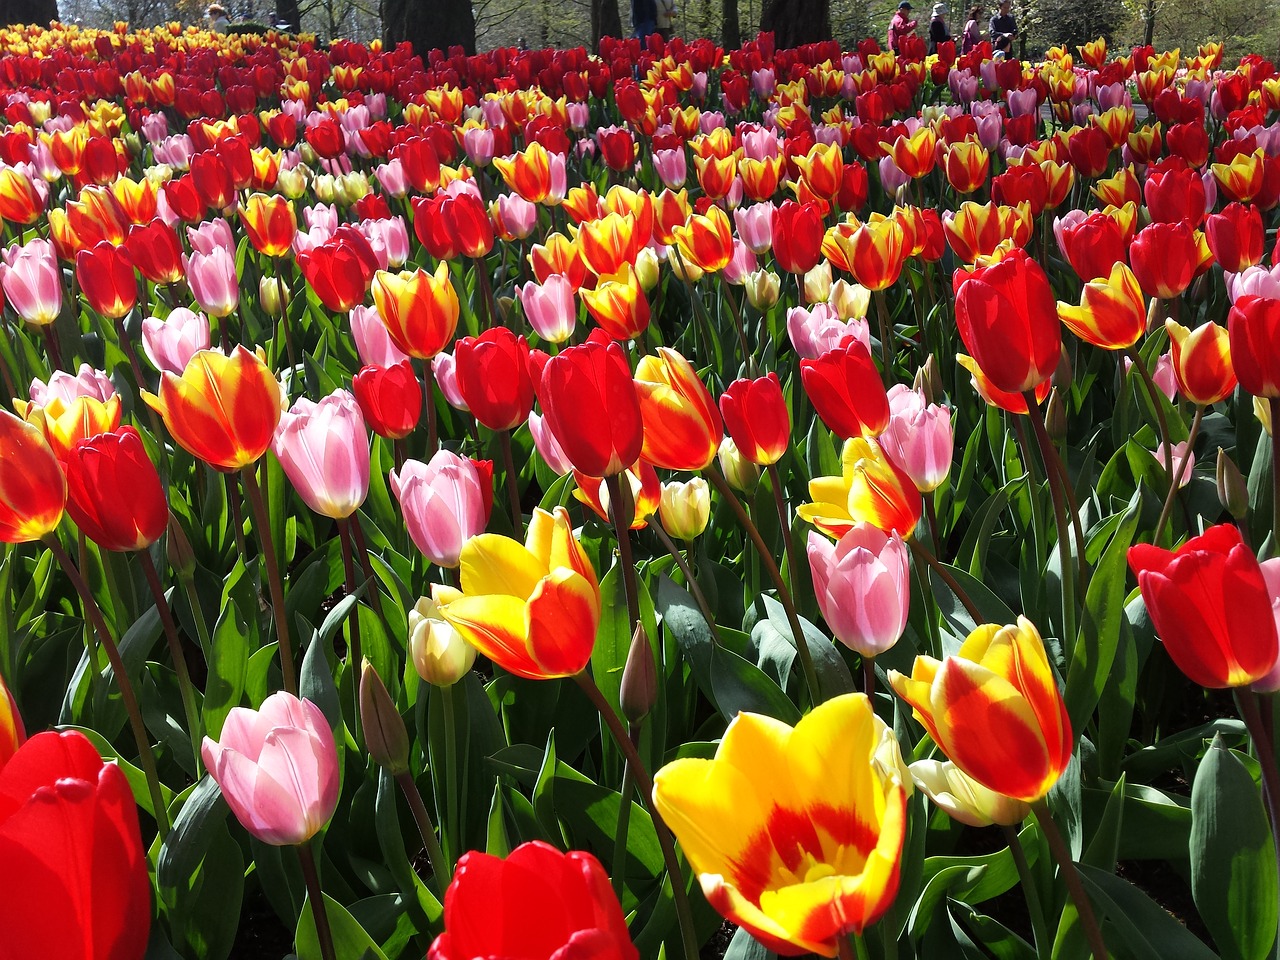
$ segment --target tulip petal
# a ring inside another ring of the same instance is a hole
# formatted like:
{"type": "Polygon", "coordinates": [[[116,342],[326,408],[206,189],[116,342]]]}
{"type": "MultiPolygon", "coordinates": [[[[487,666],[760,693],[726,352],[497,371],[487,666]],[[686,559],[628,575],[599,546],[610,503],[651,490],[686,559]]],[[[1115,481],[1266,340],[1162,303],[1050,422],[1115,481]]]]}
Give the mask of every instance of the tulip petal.
{"type": "Polygon", "coordinates": [[[493,595],[518,598],[522,601],[530,596],[539,582],[548,572],[547,566],[524,546],[509,538],[494,534],[482,534],[473,538],[464,546],[461,557],[461,581],[463,593],[470,597],[493,595]]]}

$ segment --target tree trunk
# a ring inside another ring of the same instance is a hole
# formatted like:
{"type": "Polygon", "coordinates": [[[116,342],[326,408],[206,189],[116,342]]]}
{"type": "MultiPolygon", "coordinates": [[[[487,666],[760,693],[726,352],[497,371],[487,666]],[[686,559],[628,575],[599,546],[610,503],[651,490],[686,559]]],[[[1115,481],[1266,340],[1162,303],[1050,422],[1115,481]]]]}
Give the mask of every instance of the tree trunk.
{"type": "Polygon", "coordinates": [[[790,48],[810,43],[832,39],[829,0],[765,0],[762,11],[760,27],[761,31],[772,31],[775,35],[775,42],[778,49],[790,48]]]}
{"type": "Polygon", "coordinates": [[[58,11],[56,0],[0,0],[0,21],[6,25],[21,24],[29,24],[48,25],[49,22],[58,18],[58,11]]]}
{"type": "Polygon", "coordinates": [[[605,36],[618,37],[623,36],[621,18],[618,6],[617,0],[591,0],[590,9],[591,49],[598,50],[600,39],[605,36]]]}
{"type": "Polygon", "coordinates": [[[741,46],[741,31],[739,17],[739,5],[738,0],[722,0],[722,46],[727,50],[735,49],[741,46]]]}
{"type": "Polygon", "coordinates": [[[1146,6],[1144,12],[1145,29],[1144,38],[1144,45],[1149,46],[1153,45],[1155,22],[1155,14],[1156,0],[1147,0],[1146,6]]]}
{"type": "Polygon", "coordinates": [[[383,9],[384,15],[383,32],[384,44],[391,46],[404,41],[411,42],[415,53],[425,58],[431,49],[447,50],[453,46],[461,46],[468,55],[476,53],[476,39],[475,22],[470,0],[384,0],[383,9]]]}
{"type": "Polygon", "coordinates": [[[288,29],[295,33],[301,30],[301,17],[298,0],[276,0],[275,7],[275,24],[288,25],[288,29]]]}

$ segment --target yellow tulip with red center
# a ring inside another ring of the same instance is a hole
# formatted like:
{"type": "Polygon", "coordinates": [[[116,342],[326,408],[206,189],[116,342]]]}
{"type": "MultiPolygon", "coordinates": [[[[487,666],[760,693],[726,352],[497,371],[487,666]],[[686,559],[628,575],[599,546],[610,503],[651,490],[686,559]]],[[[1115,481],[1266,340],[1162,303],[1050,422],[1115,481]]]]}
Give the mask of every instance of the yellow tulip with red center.
{"type": "Polygon", "coordinates": [[[600,589],[592,564],[574,536],[569,516],[564,507],[556,507],[554,514],[535,508],[524,543],[497,534],[481,534],[466,542],[460,554],[461,589],[433,584],[432,596],[442,616],[476,649],[506,671],[532,680],[572,676],[582,671],[590,660],[601,612],[600,589]]]}
{"type": "Polygon", "coordinates": [[[690,217],[687,223],[674,227],[672,232],[682,257],[705,272],[711,273],[721,270],[729,263],[733,253],[733,232],[729,219],[722,209],[712,206],[705,215],[696,214],[690,217]]]}
{"type": "Polygon", "coordinates": [[[1067,328],[1082,340],[1107,350],[1123,350],[1135,344],[1145,332],[1147,321],[1147,304],[1141,286],[1130,268],[1124,262],[1117,262],[1112,268],[1109,277],[1095,280],[1084,285],[1079,306],[1059,301],[1057,305],[1059,318],[1067,328]]]}
{"type": "Polygon", "coordinates": [[[649,238],[639,233],[635,216],[629,213],[623,214],[612,212],[600,218],[582,223],[575,239],[581,257],[587,268],[600,277],[609,276],[619,272],[625,264],[632,263],[649,238]]]}
{"type": "Polygon", "coordinates": [[[858,522],[868,522],[887,533],[895,531],[905,540],[911,536],[923,513],[923,500],[912,478],[886,456],[876,440],[856,437],[846,442],[842,452],[842,471],[840,476],[816,477],[809,482],[809,492],[812,502],[799,505],[796,513],[828,536],[838,539],[858,522]]]}
{"type": "Polygon", "coordinates": [[[79,396],[69,401],[60,396],[53,396],[44,407],[15,400],[15,406],[22,417],[43,431],[46,440],[60,463],[64,462],[72,448],[81,440],[115,430],[121,422],[121,402],[119,396],[114,394],[104,401],[94,396],[79,396]]]}
{"type": "Polygon", "coordinates": [[[873,291],[888,289],[898,280],[908,252],[904,227],[898,219],[874,214],[869,220],[859,225],[842,225],[829,231],[824,239],[824,254],[829,240],[839,255],[832,260],[839,265],[847,265],[849,271],[861,285],[873,291]]]}
{"type": "Polygon", "coordinates": [[[534,141],[521,152],[505,158],[495,157],[492,162],[503,178],[509,188],[523,199],[532,203],[543,203],[552,191],[552,183],[550,155],[541,143],[534,141]]]}
{"type": "Polygon", "coordinates": [[[1031,236],[1033,224],[1029,203],[1024,201],[1015,206],[1005,206],[994,203],[980,204],[967,200],[952,214],[949,210],[942,217],[943,228],[949,244],[959,260],[965,263],[976,263],[980,258],[992,256],[1003,241],[1010,240],[1015,246],[1022,247],[1031,236]]]}
{"type": "Polygon", "coordinates": [[[836,957],[841,939],[863,931],[887,911],[897,893],[911,783],[892,730],[876,716],[865,694],[847,694],[825,701],[792,727],[774,718],[742,712],[729,725],[713,759],[682,758],[664,766],[654,778],[653,797],[657,810],[678,839],[710,905],[773,951],[789,957],[811,952],[826,957],[836,957]]]}
{"type": "Polygon", "coordinates": [[[1035,803],[1046,795],[1065,770],[1072,756],[1074,740],[1066,707],[1057,687],[1041,637],[1033,624],[1022,616],[1015,625],[983,624],[973,631],[955,654],[940,661],[928,656],[917,656],[910,677],[890,670],[889,682],[898,695],[907,701],[936,744],[956,766],[979,784],[1012,799],[1035,803]]]}

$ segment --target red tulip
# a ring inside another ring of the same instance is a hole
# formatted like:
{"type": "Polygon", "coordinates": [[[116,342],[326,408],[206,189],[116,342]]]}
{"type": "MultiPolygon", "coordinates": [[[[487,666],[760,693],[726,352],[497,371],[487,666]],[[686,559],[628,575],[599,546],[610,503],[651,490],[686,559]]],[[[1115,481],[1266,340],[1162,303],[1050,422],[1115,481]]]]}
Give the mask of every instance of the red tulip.
{"type": "Polygon", "coordinates": [[[1243,271],[1246,267],[1259,264],[1263,259],[1265,235],[1261,213],[1257,205],[1232,202],[1222,212],[1208,216],[1205,223],[1205,234],[1208,245],[1214,257],[1225,271],[1236,273],[1243,271]]]}
{"type": "Polygon", "coordinates": [[[1280,301],[1251,295],[1238,298],[1228,314],[1228,324],[1231,359],[1240,385],[1248,392],[1258,397],[1280,397],[1280,301]]]}
{"type": "Polygon", "coordinates": [[[82,250],[76,255],[76,277],[85,298],[96,312],[105,317],[112,319],[124,317],[135,306],[137,295],[137,284],[133,267],[124,248],[114,246],[104,239],[90,249],[82,250]]]}
{"type": "Polygon", "coordinates": [[[957,327],[964,343],[990,382],[1002,391],[1020,393],[1033,389],[1052,375],[1059,362],[1061,350],[1061,332],[1054,295],[1043,269],[1024,250],[1018,249],[990,267],[980,267],[970,272],[960,269],[953,276],[957,327]]]}
{"type": "Polygon", "coordinates": [[[130,258],[141,274],[150,282],[160,284],[174,283],[184,275],[181,244],[175,230],[162,220],[156,219],[145,225],[135,225],[130,228],[125,248],[130,258]]]}
{"type": "Polygon", "coordinates": [[[526,340],[504,327],[495,327],[476,337],[467,337],[458,341],[454,351],[455,369],[458,387],[467,406],[479,422],[495,431],[512,429],[527,419],[534,401],[534,389],[530,373],[529,348],[526,340]]]}
{"type": "Polygon", "coordinates": [[[168,506],[159,474],[144,448],[138,432],[131,426],[125,425],[111,432],[101,433],[77,443],[70,451],[65,462],[68,494],[67,511],[83,533],[105,550],[131,551],[144,549],[159,539],[165,531],[168,519],[168,506]]]}
{"type": "Polygon", "coordinates": [[[1111,143],[1104,131],[1098,127],[1092,126],[1079,129],[1069,138],[1068,149],[1071,163],[1082,177],[1096,178],[1106,171],[1110,159],[1111,143]]]}
{"type": "Polygon", "coordinates": [[[805,274],[821,260],[821,246],[825,231],[821,213],[817,205],[811,202],[802,204],[788,200],[774,211],[772,219],[772,234],[773,250],[780,270],[794,274],[805,274]]]}
{"type": "Polygon", "coordinates": [[[40,733],[28,740],[0,772],[0,915],[0,954],[7,958],[40,958],[44,960],[134,960],[145,953],[151,923],[151,892],[135,802],[127,780],[117,763],[104,763],[88,739],[78,732],[40,733]]]}
{"type": "Polygon", "coordinates": [[[363,301],[376,268],[376,262],[371,266],[361,255],[355,244],[346,237],[335,237],[310,251],[299,253],[297,257],[299,268],[323,304],[333,312],[347,312],[363,301]]]}
{"type": "Polygon", "coordinates": [[[352,389],[366,423],[377,435],[391,439],[400,439],[412,432],[420,418],[423,402],[423,391],[409,360],[404,359],[388,367],[366,365],[353,378],[352,389]]]}
{"type": "Polygon", "coordinates": [[[1268,674],[1276,662],[1279,647],[1271,597],[1259,564],[1233,524],[1221,524],[1188,541],[1175,552],[1144,543],[1130,548],[1127,561],[1137,576],[1143,599],[1160,639],[1177,666],[1194,682],[1208,688],[1244,686],[1268,674]]]}
{"type": "Polygon", "coordinates": [[[568,461],[585,475],[605,477],[620,473],[639,459],[643,438],[640,407],[625,354],[618,344],[603,345],[595,340],[569,348],[547,361],[537,392],[544,414],[544,420],[568,461]]]}
{"type": "Polygon", "coordinates": [[[1154,222],[1138,232],[1130,246],[1131,267],[1144,292],[1153,297],[1168,299],[1178,296],[1185,291],[1196,275],[1201,263],[1200,248],[1194,231],[1184,223],[1168,223],[1154,222]]]}
{"type": "Polygon", "coordinates": [[[742,456],[751,462],[760,465],[775,464],[785,453],[790,443],[790,419],[777,374],[771,371],[765,377],[753,380],[741,379],[730,385],[720,399],[719,405],[726,429],[742,456]]]}
{"type": "Polygon", "coordinates": [[[1153,222],[1182,223],[1195,230],[1205,218],[1206,197],[1203,182],[1198,172],[1190,168],[1179,169],[1153,170],[1149,172],[1144,189],[1146,204],[1153,222]]]}
{"type": "Polygon", "coordinates": [[[463,190],[454,195],[441,193],[428,200],[420,200],[415,207],[414,227],[417,235],[429,252],[439,259],[451,259],[459,254],[475,258],[486,256],[495,244],[493,226],[483,203],[476,194],[463,190]]]}
{"type": "Polygon", "coordinates": [[[628,169],[635,161],[635,144],[630,132],[625,129],[603,130],[597,131],[597,140],[602,157],[611,169],[618,172],[628,169]]]}
{"type": "Polygon", "coordinates": [[[1081,279],[1086,282],[1109,276],[1114,265],[1118,262],[1127,263],[1127,242],[1121,227],[1113,217],[1101,212],[1094,212],[1074,226],[1065,226],[1060,233],[1060,245],[1068,261],[1081,279]]]}
{"type": "Polygon", "coordinates": [[[889,423],[890,409],[886,391],[867,346],[854,338],[845,345],[828,351],[816,359],[801,360],[801,375],[803,386],[822,422],[843,439],[878,436],[889,423]]]}

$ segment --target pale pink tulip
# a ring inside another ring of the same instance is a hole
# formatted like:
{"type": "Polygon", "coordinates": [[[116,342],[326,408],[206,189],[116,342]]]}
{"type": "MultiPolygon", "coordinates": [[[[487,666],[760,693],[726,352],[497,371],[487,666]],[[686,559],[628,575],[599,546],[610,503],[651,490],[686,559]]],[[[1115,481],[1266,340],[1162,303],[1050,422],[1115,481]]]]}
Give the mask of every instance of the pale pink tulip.
{"type": "Polygon", "coordinates": [[[566,476],[575,469],[568,459],[543,418],[535,412],[531,412],[528,419],[528,425],[535,448],[549,468],[559,476],[566,476]]]}
{"type": "Polygon", "coordinates": [[[814,304],[811,308],[799,307],[790,308],[787,313],[787,332],[793,346],[799,356],[804,359],[816,359],[832,349],[846,345],[851,340],[857,339],[870,348],[870,334],[869,325],[865,318],[856,318],[847,322],[841,321],[835,310],[828,302],[814,304]]]}
{"type": "Polygon", "coordinates": [[[909,561],[908,548],[896,532],[889,536],[869,523],[857,523],[835,544],[816,532],[810,532],[807,550],[818,605],[836,639],[864,657],[875,657],[894,646],[905,630],[910,594],[909,561]]]}
{"type": "Polygon", "coordinates": [[[469,539],[485,531],[487,507],[492,493],[484,488],[487,481],[472,461],[442,448],[427,463],[409,459],[399,471],[390,471],[390,487],[400,504],[410,536],[421,552],[432,562],[444,567],[458,567],[461,549],[469,539]]]}
{"type": "Polygon", "coordinates": [[[497,197],[496,205],[498,216],[507,233],[517,239],[525,239],[532,233],[537,224],[537,206],[516,194],[504,194],[497,197]]]}
{"type": "Polygon", "coordinates": [[[82,363],[75,375],[59,370],[54,371],[47,384],[39,379],[33,379],[29,391],[30,402],[38,406],[46,406],[55,399],[69,406],[76,399],[83,396],[105,402],[116,395],[115,387],[105,372],[93,368],[87,363],[82,363]]]}
{"type": "MultiPolygon", "coordinates": [[[[1259,562],[1271,601],[1273,614],[1278,628],[1280,631],[1280,556],[1259,562]]],[[[1268,674],[1252,684],[1252,689],[1257,692],[1270,693],[1280,691],[1280,658],[1268,674]]]]}
{"type": "Polygon", "coordinates": [[[317,513],[336,519],[348,518],[363,503],[368,491],[370,466],[370,445],[362,414],[353,394],[339,388],[317,403],[302,397],[282,414],[271,446],[286,475],[308,507],[317,513]]]}
{"type": "Polygon", "coordinates": [[[202,748],[203,761],[239,822],[258,840],[273,845],[294,845],[308,842],[331,819],[339,797],[340,777],[338,757],[332,730],[318,706],[282,691],[270,695],[258,710],[235,706],[224,721],[219,742],[205,736],[202,748]]]}
{"type": "Polygon", "coordinates": [[[687,177],[687,160],[685,151],[682,147],[655,151],[653,155],[653,163],[655,171],[665,186],[673,190],[677,190],[684,185],[687,177]]]}
{"type": "Polygon", "coordinates": [[[734,211],[734,219],[739,239],[756,255],[763,255],[772,248],[772,226],[775,207],[772,202],[764,202],[745,207],[740,207],[734,211]]]}
{"type": "Polygon", "coordinates": [[[470,162],[480,167],[487,166],[493,159],[495,152],[495,137],[494,132],[486,127],[472,127],[465,130],[462,137],[464,150],[470,162]]]}
{"type": "Polygon", "coordinates": [[[394,159],[389,162],[376,167],[374,173],[384,191],[393,198],[402,198],[407,194],[409,187],[407,176],[402,163],[399,159],[394,159]]]}
{"type": "Polygon", "coordinates": [[[526,317],[534,330],[542,339],[552,343],[562,343],[573,334],[577,316],[573,284],[562,275],[552,273],[542,285],[530,282],[518,288],[519,297],[526,317]]]}
{"type": "Polygon", "coordinates": [[[233,249],[217,247],[207,254],[193,252],[190,257],[184,257],[184,266],[189,287],[195,300],[203,310],[212,316],[222,318],[232,313],[239,304],[239,289],[233,249]]]}
{"type": "Polygon", "coordinates": [[[180,306],[171,311],[167,318],[163,319],[152,316],[145,317],[142,326],[142,339],[144,352],[151,363],[161,373],[167,372],[181,376],[191,358],[197,351],[209,349],[212,342],[209,321],[204,315],[180,306]]]}
{"type": "Polygon", "coordinates": [[[929,492],[938,488],[948,477],[952,461],[954,441],[949,408],[927,403],[922,394],[900,383],[889,388],[890,416],[889,425],[879,438],[884,454],[911,477],[920,492],[929,492]]]}
{"type": "Polygon", "coordinates": [[[742,285],[747,275],[755,271],[758,267],[756,256],[744,242],[735,238],[733,245],[733,253],[729,263],[722,269],[722,276],[725,281],[734,285],[742,285]]]}
{"type": "Polygon", "coordinates": [[[213,220],[205,221],[195,226],[188,227],[188,238],[193,252],[208,255],[219,249],[234,253],[236,245],[229,223],[223,217],[213,220]]]}
{"type": "Polygon", "coordinates": [[[357,351],[362,365],[366,366],[389,367],[408,357],[392,341],[380,316],[376,306],[356,305],[350,312],[350,324],[357,351]]]}
{"type": "Polygon", "coordinates": [[[331,234],[339,228],[339,217],[336,205],[317,204],[303,208],[303,218],[308,230],[318,227],[323,227],[331,234]]]}
{"type": "Polygon", "coordinates": [[[457,384],[455,365],[453,354],[442,352],[431,361],[435,381],[446,401],[454,408],[469,413],[469,408],[462,396],[457,384]]]}
{"type": "Polygon", "coordinates": [[[1174,443],[1170,449],[1168,444],[1161,442],[1157,447],[1153,455],[1163,470],[1167,461],[1171,463],[1174,476],[1179,476],[1179,489],[1186,486],[1193,478],[1193,472],[1196,460],[1194,452],[1189,450],[1186,441],[1174,443]]]}
{"type": "Polygon", "coordinates": [[[23,245],[13,244],[4,254],[5,264],[0,275],[5,296],[17,314],[27,323],[38,325],[52,324],[61,311],[63,294],[61,272],[52,244],[47,240],[36,238],[23,245]]]}

